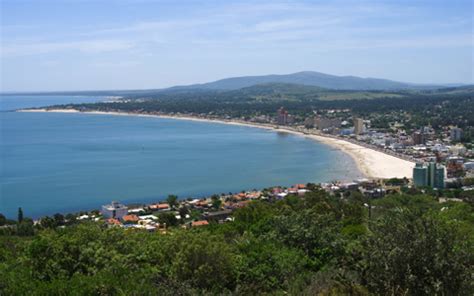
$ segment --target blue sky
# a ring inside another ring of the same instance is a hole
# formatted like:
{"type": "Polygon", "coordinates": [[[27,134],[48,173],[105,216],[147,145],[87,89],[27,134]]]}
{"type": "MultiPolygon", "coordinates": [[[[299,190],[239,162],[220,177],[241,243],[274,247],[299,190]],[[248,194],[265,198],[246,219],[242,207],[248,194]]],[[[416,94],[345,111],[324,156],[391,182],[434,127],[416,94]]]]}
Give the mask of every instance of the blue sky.
{"type": "Polygon", "coordinates": [[[446,0],[406,1],[220,1],[96,0],[1,0],[1,91],[129,89],[159,88],[177,85],[205,82],[233,76],[291,73],[306,70],[312,70],[332,74],[384,78],[402,81],[425,83],[473,83],[473,9],[471,1],[446,0]]]}

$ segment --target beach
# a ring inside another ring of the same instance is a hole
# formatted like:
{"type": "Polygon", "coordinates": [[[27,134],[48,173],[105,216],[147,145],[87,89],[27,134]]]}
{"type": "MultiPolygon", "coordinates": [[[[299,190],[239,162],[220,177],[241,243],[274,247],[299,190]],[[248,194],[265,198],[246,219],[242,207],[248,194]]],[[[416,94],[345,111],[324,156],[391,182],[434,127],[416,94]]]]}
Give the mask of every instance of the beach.
{"type": "Polygon", "coordinates": [[[261,128],[277,132],[284,132],[312,139],[319,142],[330,146],[334,149],[338,149],[347,154],[354,160],[359,170],[368,178],[380,179],[397,178],[411,178],[413,168],[415,163],[366,147],[352,143],[343,139],[335,138],[322,135],[308,134],[280,126],[277,130],[273,125],[267,124],[251,123],[232,120],[208,119],[188,116],[143,114],[121,112],[81,111],[73,109],[24,109],[17,112],[48,112],[71,113],[80,113],[104,115],[129,116],[155,117],[182,120],[208,122],[261,128]]]}

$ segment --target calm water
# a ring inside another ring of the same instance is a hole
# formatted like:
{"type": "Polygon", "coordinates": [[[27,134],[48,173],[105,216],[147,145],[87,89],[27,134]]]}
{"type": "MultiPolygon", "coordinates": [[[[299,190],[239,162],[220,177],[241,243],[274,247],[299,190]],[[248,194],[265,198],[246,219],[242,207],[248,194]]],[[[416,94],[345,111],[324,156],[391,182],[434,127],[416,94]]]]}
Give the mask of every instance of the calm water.
{"type": "MultiPolygon", "coordinates": [[[[157,201],[172,193],[182,197],[197,197],[215,193],[232,192],[275,185],[290,185],[295,183],[320,182],[343,178],[349,180],[360,176],[352,160],[346,155],[329,147],[302,137],[254,128],[200,122],[128,116],[48,113],[28,113],[0,112],[1,135],[0,142],[0,212],[14,219],[18,207],[22,207],[26,215],[31,217],[96,208],[112,200],[119,200],[127,203],[157,201]]],[[[60,101],[66,98],[53,98],[60,101]]]]}

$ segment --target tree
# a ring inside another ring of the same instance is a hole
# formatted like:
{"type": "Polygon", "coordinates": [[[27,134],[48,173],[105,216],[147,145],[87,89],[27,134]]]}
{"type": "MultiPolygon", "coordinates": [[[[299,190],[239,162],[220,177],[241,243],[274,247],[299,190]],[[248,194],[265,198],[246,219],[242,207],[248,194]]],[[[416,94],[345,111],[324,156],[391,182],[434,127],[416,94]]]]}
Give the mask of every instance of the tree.
{"type": "Polygon", "coordinates": [[[65,216],[65,220],[66,220],[68,225],[72,225],[76,223],[77,221],[76,215],[72,214],[71,215],[70,213],[65,216]]]}
{"type": "Polygon", "coordinates": [[[60,226],[65,224],[64,217],[62,214],[58,213],[56,213],[56,215],[55,213],[53,217],[55,224],[55,226],[60,226]]]}
{"type": "Polygon", "coordinates": [[[160,224],[165,224],[168,226],[174,226],[178,225],[178,221],[173,213],[165,212],[164,213],[160,213],[158,216],[158,220],[160,224]]]}
{"type": "Polygon", "coordinates": [[[173,259],[170,268],[170,272],[175,279],[181,282],[190,283],[194,286],[204,290],[215,291],[211,294],[221,294],[226,289],[232,289],[235,285],[235,252],[231,246],[225,243],[222,237],[217,237],[205,232],[193,233],[195,232],[182,232],[177,235],[173,236],[173,249],[168,252],[174,253],[173,259]]]}
{"type": "Polygon", "coordinates": [[[168,195],[167,200],[167,202],[171,208],[174,208],[178,203],[177,204],[178,197],[175,195],[168,195]]]}
{"type": "Polygon", "coordinates": [[[183,206],[179,208],[179,213],[182,219],[184,220],[189,213],[189,210],[187,206],[183,205],[183,206]]]}
{"type": "Polygon", "coordinates": [[[217,195],[212,195],[211,198],[212,203],[212,207],[215,209],[219,209],[222,203],[222,202],[219,196],[217,195]]]}
{"type": "Polygon", "coordinates": [[[55,223],[54,219],[48,216],[46,216],[41,218],[39,224],[40,222],[41,227],[46,228],[54,228],[56,226],[55,223]]]}
{"type": "Polygon", "coordinates": [[[18,223],[21,223],[23,220],[23,212],[21,207],[19,207],[18,210],[18,219],[17,217],[18,223]]]}
{"type": "Polygon", "coordinates": [[[6,225],[7,219],[6,221],[6,217],[2,214],[0,212],[0,226],[6,225]]]}
{"type": "Polygon", "coordinates": [[[34,235],[34,224],[32,220],[28,218],[22,219],[22,222],[17,225],[17,234],[20,236],[30,236],[34,235]]]}
{"type": "Polygon", "coordinates": [[[399,295],[472,295],[474,288],[471,276],[474,269],[474,256],[472,252],[472,241],[460,233],[456,224],[445,222],[433,215],[422,215],[417,211],[411,211],[405,207],[392,211],[370,226],[371,234],[364,239],[360,250],[362,259],[357,265],[363,284],[367,286],[370,291],[378,295],[384,294],[399,295]]]}

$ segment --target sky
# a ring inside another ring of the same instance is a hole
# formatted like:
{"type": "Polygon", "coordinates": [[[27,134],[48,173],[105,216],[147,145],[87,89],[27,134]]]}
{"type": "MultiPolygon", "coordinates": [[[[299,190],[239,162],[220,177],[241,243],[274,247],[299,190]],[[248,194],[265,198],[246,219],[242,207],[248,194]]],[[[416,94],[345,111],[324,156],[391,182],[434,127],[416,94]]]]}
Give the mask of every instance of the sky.
{"type": "Polygon", "coordinates": [[[284,74],[302,71],[316,71],[331,74],[383,78],[406,82],[423,83],[474,83],[473,12],[472,1],[444,0],[417,0],[377,1],[372,0],[308,1],[230,1],[90,0],[0,0],[1,12],[0,91],[38,91],[126,89],[150,89],[206,82],[228,77],[273,74],[284,74]]]}

